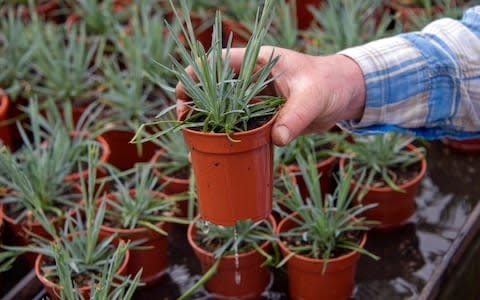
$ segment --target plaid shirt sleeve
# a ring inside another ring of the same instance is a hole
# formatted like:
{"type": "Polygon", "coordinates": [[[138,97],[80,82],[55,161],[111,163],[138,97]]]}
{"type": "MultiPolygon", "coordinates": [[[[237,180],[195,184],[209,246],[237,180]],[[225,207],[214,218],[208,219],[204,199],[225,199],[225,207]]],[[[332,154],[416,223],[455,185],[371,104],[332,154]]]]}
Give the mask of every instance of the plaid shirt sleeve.
{"type": "Polygon", "coordinates": [[[397,36],[372,42],[362,46],[347,49],[339,53],[349,57],[358,63],[363,72],[366,86],[366,103],[363,117],[359,120],[342,122],[342,126],[361,134],[395,131],[413,134],[429,139],[444,137],[465,138],[480,136],[480,5],[466,10],[461,21],[444,18],[431,23],[420,32],[405,33],[397,36]]]}

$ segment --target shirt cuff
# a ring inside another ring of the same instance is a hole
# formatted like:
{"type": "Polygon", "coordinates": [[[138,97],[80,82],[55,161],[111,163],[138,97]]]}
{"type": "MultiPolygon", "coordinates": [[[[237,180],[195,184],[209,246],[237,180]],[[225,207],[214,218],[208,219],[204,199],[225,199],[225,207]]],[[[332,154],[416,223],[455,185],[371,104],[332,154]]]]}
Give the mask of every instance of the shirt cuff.
{"type": "Polygon", "coordinates": [[[398,85],[392,80],[399,80],[394,76],[406,70],[417,68],[419,63],[423,63],[423,59],[417,49],[408,41],[397,36],[378,40],[361,46],[346,49],[338,53],[349,57],[357,63],[362,70],[365,82],[365,88],[366,94],[364,114],[360,120],[348,120],[341,123],[342,127],[352,130],[371,126],[379,124],[392,123],[415,123],[424,121],[424,115],[410,116],[408,120],[397,119],[398,117],[389,113],[388,105],[394,100],[398,91],[394,91],[398,85]]]}

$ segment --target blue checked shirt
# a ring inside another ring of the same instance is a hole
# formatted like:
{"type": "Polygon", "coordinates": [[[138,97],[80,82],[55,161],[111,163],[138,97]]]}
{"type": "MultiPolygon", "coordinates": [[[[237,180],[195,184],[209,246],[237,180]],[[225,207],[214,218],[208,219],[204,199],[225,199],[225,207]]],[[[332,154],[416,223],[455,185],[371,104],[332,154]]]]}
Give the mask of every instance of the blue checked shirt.
{"type": "Polygon", "coordinates": [[[366,86],[366,102],[364,114],[360,120],[343,122],[342,125],[360,134],[393,131],[415,134],[430,139],[445,137],[468,138],[480,136],[480,6],[476,6],[465,11],[463,18],[459,21],[445,18],[431,23],[420,32],[405,33],[397,36],[372,42],[362,46],[347,49],[339,53],[350,57],[358,63],[363,72],[366,86]]]}

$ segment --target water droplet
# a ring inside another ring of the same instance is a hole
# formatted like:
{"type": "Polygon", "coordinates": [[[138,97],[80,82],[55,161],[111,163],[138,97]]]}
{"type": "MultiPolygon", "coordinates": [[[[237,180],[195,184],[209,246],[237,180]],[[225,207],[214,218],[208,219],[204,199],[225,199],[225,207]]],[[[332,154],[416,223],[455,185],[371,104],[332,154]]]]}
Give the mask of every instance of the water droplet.
{"type": "Polygon", "coordinates": [[[305,232],[302,234],[302,238],[304,242],[305,241],[306,242],[308,238],[308,234],[309,233],[305,232]]]}
{"type": "Polygon", "coordinates": [[[235,272],[235,282],[238,286],[240,284],[241,280],[241,276],[239,270],[238,272],[239,265],[238,241],[238,231],[235,223],[234,232],[234,245],[233,243],[234,249],[234,254],[235,272]]]}
{"type": "Polygon", "coordinates": [[[235,272],[235,281],[236,285],[240,285],[241,281],[241,275],[239,271],[237,269],[235,272]]]}
{"type": "Polygon", "coordinates": [[[205,220],[204,222],[203,220],[202,231],[202,232],[204,235],[208,235],[210,228],[210,222],[205,220]]]}

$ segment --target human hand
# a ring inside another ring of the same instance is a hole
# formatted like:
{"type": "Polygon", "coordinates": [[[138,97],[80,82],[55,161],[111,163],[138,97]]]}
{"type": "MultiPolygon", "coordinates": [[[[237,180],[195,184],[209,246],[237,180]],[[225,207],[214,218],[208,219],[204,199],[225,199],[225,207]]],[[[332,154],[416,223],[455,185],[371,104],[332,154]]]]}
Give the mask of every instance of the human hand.
{"type": "MultiPolygon", "coordinates": [[[[365,85],[361,69],[354,61],[344,55],[320,56],[311,56],[290,50],[268,46],[263,46],[257,60],[257,66],[260,67],[266,63],[274,50],[274,56],[281,56],[272,72],[272,76],[278,76],[272,85],[276,93],[287,100],[281,109],[272,129],[272,140],[279,147],[287,144],[296,137],[301,134],[327,131],[340,120],[360,119],[363,113],[365,98],[365,85]]],[[[231,53],[231,67],[236,71],[240,70],[245,48],[232,48],[231,53]]],[[[188,98],[182,85],[178,84],[176,88],[177,104],[177,115],[184,109],[183,104],[188,98]]],[[[191,71],[187,66],[187,72],[192,75],[191,71]]]]}

